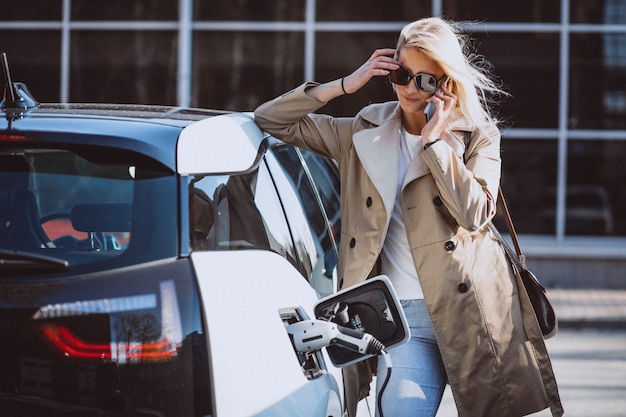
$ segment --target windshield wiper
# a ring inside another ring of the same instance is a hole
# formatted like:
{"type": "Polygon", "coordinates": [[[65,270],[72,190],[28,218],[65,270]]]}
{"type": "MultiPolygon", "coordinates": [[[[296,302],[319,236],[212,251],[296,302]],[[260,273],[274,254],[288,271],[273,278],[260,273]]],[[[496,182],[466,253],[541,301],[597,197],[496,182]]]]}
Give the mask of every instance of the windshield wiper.
{"type": "Polygon", "coordinates": [[[27,252],[12,250],[0,249],[0,270],[9,269],[19,271],[26,271],[39,272],[43,271],[50,272],[59,272],[66,271],[69,267],[68,261],[48,256],[27,252]]]}

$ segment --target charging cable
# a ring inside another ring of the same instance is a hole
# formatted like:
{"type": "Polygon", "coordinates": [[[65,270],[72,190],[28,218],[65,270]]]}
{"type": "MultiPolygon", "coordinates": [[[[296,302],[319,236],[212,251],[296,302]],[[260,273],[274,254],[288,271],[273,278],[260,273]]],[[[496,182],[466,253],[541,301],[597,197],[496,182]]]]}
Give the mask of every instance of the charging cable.
{"type": "Polygon", "coordinates": [[[377,400],[378,417],[384,417],[382,409],[382,396],[391,376],[392,368],[392,364],[391,359],[388,353],[383,349],[380,354],[378,358],[382,357],[384,359],[387,370],[385,378],[378,393],[377,400]]]}

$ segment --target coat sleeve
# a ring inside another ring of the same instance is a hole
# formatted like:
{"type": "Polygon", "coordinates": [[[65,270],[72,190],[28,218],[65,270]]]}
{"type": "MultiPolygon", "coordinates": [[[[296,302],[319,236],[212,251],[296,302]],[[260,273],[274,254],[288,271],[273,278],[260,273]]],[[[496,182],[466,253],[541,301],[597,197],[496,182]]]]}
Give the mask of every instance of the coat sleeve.
{"type": "Polygon", "coordinates": [[[353,118],[336,118],[326,115],[313,113],[326,104],[312,98],[305,93],[306,89],[314,87],[317,83],[306,83],[258,107],[254,113],[256,123],[262,130],[287,143],[306,149],[323,156],[338,160],[348,150],[351,145],[353,118]]]}
{"type": "Polygon", "coordinates": [[[460,226],[468,230],[473,231],[481,228],[495,216],[497,209],[496,205],[501,172],[500,141],[500,133],[495,125],[483,131],[477,130],[472,134],[469,147],[466,151],[466,161],[456,155],[452,148],[441,141],[427,148],[421,155],[430,168],[441,198],[445,206],[460,226]]]}

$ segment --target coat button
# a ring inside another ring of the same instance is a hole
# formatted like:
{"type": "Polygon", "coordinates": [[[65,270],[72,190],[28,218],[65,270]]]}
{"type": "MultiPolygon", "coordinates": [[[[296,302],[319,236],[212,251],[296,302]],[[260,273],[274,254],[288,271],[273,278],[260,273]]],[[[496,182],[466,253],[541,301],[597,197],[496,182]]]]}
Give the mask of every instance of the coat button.
{"type": "Polygon", "coordinates": [[[349,243],[349,246],[352,248],[354,248],[356,244],[356,242],[355,238],[352,238],[349,243]]]}
{"type": "Polygon", "coordinates": [[[436,196],[433,200],[433,204],[437,207],[441,207],[443,205],[443,201],[441,200],[440,196],[436,196]]]}
{"type": "Polygon", "coordinates": [[[451,251],[455,249],[456,247],[455,243],[452,241],[447,241],[444,246],[446,250],[447,251],[451,251]]]}
{"type": "Polygon", "coordinates": [[[371,207],[373,202],[372,203],[372,199],[371,197],[367,197],[366,201],[366,205],[369,209],[371,207]]]}
{"type": "Polygon", "coordinates": [[[469,287],[466,283],[460,283],[458,286],[458,291],[461,293],[466,293],[468,291],[469,287]]]}

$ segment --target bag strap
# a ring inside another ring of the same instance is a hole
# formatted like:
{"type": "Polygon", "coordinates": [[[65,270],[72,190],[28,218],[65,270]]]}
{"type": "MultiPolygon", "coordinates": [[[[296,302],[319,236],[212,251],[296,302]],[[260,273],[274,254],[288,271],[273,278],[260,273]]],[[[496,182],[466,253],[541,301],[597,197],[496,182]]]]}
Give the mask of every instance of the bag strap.
{"type": "Polygon", "coordinates": [[[501,187],[499,187],[498,192],[498,196],[497,203],[501,210],[508,230],[515,249],[515,253],[517,261],[519,262],[519,266],[523,269],[527,269],[526,264],[526,258],[521,249],[519,242],[505,198],[501,187]]]}
{"type": "MultiPolygon", "coordinates": [[[[519,271],[523,279],[530,280],[534,282],[541,290],[546,291],[545,287],[541,284],[534,274],[528,270],[525,256],[522,252],[505,199],[501,188],[499,186],[498,199],[498,203],[503,215],[513,243],[515,248],[514,252],[491,221],[488,225],[489,228],[499,241],[507,256],[519,271]]],[[[527,285],[525,281],[523,285],[527,285]]]]}

